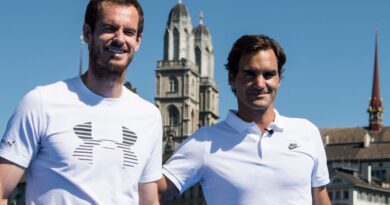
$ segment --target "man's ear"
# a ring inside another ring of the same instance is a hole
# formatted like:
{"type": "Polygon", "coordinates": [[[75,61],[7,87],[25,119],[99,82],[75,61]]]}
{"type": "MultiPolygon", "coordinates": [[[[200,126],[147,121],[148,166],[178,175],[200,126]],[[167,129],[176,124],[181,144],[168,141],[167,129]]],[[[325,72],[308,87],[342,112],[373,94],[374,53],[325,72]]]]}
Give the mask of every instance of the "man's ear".
{"type": "Polygon", "coordinates": [[[92,37],[92,33],[91,29],[89,25],[85,23],[83,26],[83,33],[84,41],[89,45],[91,42],[92,37]]]}
{"type": "Polygon", "coordinates": [[[231,88],[235,88],[235,76],[231,73],[229,72],[228,76],[228,80],[229,84],[231,87],[231,88]]]}
{"type": "Polygon", "coordinates": [[[135,43],[137,43],[135,47],[135,51],[138,51],[140,47],[143,35],[141,32],[140,34],[138,34],[137,38],[137,42],[135,43]]]}

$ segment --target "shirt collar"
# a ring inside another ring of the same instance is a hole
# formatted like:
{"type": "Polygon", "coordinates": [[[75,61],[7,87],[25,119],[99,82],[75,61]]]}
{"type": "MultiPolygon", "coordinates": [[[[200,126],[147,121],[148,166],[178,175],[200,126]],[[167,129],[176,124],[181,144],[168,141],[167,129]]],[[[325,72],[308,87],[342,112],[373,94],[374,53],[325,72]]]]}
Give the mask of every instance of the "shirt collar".
{"type": "MultiPolygon", "coordinates": [[[[239,117],[236,115],[237,111],[235,110],[229,110],[229,111],[225,119],[225,122],[231,127],[237,131],[241,133],[242,132],[252,132],[256,130],[258,130],[255,132],[260,132],[260,131],[257,126],[254,122],[247,122],[243,120],[239,117]]],[[[282,132],[283,130],[284,125],[281,117],[276,109],[274,109],[275,113],[275,118],[273,122],[267,127],[268,130],[272,130],[275,132],[282,132]]]]}

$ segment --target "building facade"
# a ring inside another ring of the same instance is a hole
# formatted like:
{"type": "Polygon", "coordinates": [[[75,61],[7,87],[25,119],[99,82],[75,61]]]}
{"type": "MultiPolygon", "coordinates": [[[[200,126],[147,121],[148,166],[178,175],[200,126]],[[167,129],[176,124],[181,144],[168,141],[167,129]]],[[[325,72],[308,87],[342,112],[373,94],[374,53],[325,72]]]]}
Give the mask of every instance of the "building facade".
{"type": "MultiPolygon", "coordinates": [[[[163,127],[163,157],[164,161],[169,158],[182,141],[193,133],[201,126],[207,126],[216,123],[219,118],[218,111],[218,97],[219,93],[217,85],[214,79],[214,49],[212,43],[211,35],[207,27],[203,23],[204,17],[201,12],[199,23],[193,28],[190,14],[186,6],[179,0],[177,4],[173,6],[169,14],[164,36],[164,44],[163,59],[157,62],[156,77],[156,91],[155,102],[162,115],[163,127]]],[[[164,202],[164,204],[176,204],[181,205],[185,204],[198,205],[206,204],[203,195],[200,185],[196,184],[181,195],[169,201],[164,202]]]]}
{"type": "Polygon", "coordinates": [[[379,70],[378,59],[378,35],[376,32],[373,82],[372,93],[368,109],[369,118],[367,127],[349,128],[342,128],[320,129],[323,139],[327,155],[328,163],[328,167],[330,171],[331,182],[328,186],[328,191],[333,205],[381,205],[390,204],[390,127],[383,126],[383,113],[382,100],[380,96],[379,70]]]}
{"type": "Polygon", "coordinates": [[[156,90],[155,103],[161,112],[163,120],[164,148],[166,154],[170,155],[184,139],[189,136],[200,127],[211,125],[217,122],[218,118],[218,98],[219,92],[214,77],[214,51],[211,36],[207,28],[203,23],[203,14],[201,14],[199,24],[193,29],[189,11],[180,0],[170,11],[164,35],[164,50],[163,59],[157,62],[156,77],[156,90]]]}

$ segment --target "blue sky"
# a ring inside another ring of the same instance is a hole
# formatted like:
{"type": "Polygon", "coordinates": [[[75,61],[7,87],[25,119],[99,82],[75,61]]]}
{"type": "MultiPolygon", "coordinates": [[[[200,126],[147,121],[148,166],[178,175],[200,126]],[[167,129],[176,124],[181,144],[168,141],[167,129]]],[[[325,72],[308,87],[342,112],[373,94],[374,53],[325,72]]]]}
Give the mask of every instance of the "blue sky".
{"type": "MultiPolygon", "coordinates": [[[[198,24],[200,10],[205,14],[204,23],[211,33],[215,52],[215,77],[220,90],[219,114],[223,120],[229,108],[236,108],[236,101],[227,84],[227,73],[224,67],[228,53],[234,41],[243,34],[266,34],[276,39],[284,48],[287,54],[286,70],[276,102],[277,108],[282,115],[308,118],[320,128],[331,127],[356,127],[367,126],[368,122],[367,108],[371,94],[374,57],[375,27],[379,27],[379,61],[381,92],[384,108],[384,125],[390,125],[390,84],[390,1],[386,0],[293,0],[274,0],[270,1],[258,0],[224,1],[182,0],[189,10],[194,26],[198,24]]],[[[1,32],[0,79],[0,133],[4,132],[8,119],[24,94],[38,85],[43,85],[78,75],[80,46],[79,37],[82,30],[83,18],[87,0],[72,0],[62,1],[44,0],[34,1],[14,0],[2,2],[0,9],[1,32]]],[[[163,36],[170,9],[176,4],[178,0],[141,0],[145,13],[145,27],[142,45],[127,73],[127,79],[133,83],[140,95],[154,103],[156,62],[163,58],[163,36]]],[[[84,48],[84,67],[87,67],[87,49],[84,48]]]]}

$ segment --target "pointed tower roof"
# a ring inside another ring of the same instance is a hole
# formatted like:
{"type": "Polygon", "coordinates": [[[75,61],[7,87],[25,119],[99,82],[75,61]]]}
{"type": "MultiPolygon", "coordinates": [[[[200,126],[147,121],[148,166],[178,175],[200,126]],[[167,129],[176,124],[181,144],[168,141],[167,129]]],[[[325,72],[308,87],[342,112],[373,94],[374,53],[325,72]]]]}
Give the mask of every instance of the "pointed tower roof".
{"type": "Polygon", "coordinates": [[[203,20],[204,22],[204,16],[202,11],[201,11],[199,16],[200,20],[198,25],[193,29],[194,34],[197,36],[199,36],[203,34],[203,35],[207,35],[208,37],[209,33],[208,28],[204,25],[203,20]]]}
{"type": "Polygon", "coordinates": [[[379,72],[378,59],[378,32],[376,32],[375,51],[374,68],[373,85],[372,90],[372,94],[370,106],[380,108],[378,107],[382,107],[382,104],[380,94],[379,72]]]}
{"type": "Polygon", "coordinates": [[[375,47],[374,68],[373,82],[372,91],[372,95],[370,101],[370,105],[368,111],[370,115],[370,124],[369,126],[370,130],[377,131],[381,130],[382,126],[382,112],[383,114],[382,100],[380,96],[380,88],[379,75],[378,54],[378,31],[376,31],[375,42],[375,47]]]}
{"type": "Polygon", "coordinates": [[[183,4],[181,0],[179,0],[177,4],[172,8],[169,14],[168,22],[175,21],[179,21],[180,17],[189,17],[189,12],[185,5],[183,4]]]}

